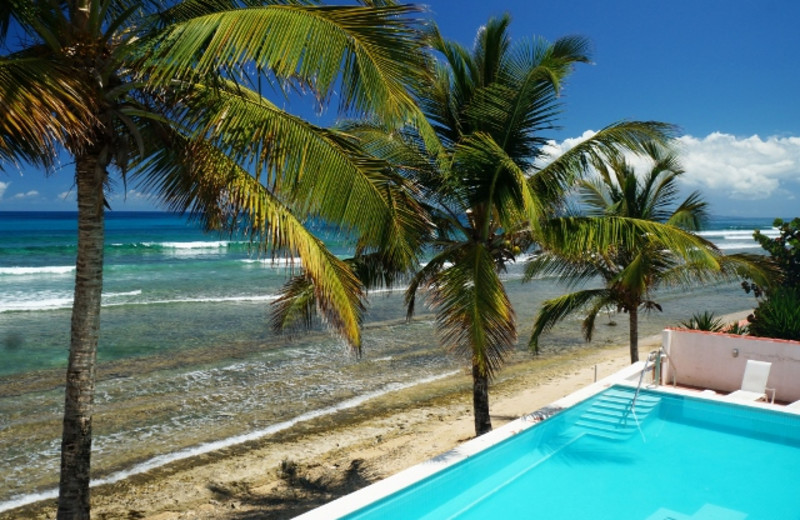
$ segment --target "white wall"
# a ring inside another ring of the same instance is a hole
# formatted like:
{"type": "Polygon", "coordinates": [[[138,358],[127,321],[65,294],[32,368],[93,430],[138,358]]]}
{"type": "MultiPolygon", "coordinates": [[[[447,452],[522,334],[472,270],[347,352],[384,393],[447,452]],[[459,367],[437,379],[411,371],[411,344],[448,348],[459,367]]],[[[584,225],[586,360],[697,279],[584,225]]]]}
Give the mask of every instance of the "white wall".
{"type": "Polygon", "coordinates": [[[747,359],[763,361],[772,363],[767,386],[776,390],[775,401],[793,402],[800,399],[800,342],[680,329],[666,329],[663,333],[663,346],[670,358],[662,374],[662,383],[671,385],[673,373],[678,384],[724,392],[730,392],[740,388],[747,359]],[[734,356],[736,350],[739,354],[734,356]]]}

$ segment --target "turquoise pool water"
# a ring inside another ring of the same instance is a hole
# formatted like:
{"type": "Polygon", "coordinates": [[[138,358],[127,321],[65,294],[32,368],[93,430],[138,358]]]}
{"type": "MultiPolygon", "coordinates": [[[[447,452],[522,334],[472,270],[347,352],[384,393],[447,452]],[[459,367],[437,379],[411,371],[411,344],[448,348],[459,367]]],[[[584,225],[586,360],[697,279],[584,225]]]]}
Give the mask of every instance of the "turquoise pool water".
{"type": "Polygon", "coordinates": [[[468,459],[346,517],[351,520],[532,518],[554,520],[800,520],[800,416],[647,391],[641,393],[632,416],[630,405],[633,391],[623,387],[614,387],[468,459]]]}

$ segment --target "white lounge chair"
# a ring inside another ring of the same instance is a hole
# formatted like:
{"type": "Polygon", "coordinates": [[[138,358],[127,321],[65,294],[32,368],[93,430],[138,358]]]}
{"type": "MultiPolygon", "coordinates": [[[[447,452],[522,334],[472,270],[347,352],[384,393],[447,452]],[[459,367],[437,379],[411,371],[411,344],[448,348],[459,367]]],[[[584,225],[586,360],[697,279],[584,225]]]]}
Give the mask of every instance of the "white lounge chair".
{"type": "Polygon", "coordinates": [[[772,397],[771,402],[774,402],[775,390],[766,387],[772,363],[753,360],[747,360],[742,383],[741,389],[728,394],[728,398],[736,400],[753,401],[757,401],[762,399],[766,400],[768,390],[772,391],[772,397]]]}

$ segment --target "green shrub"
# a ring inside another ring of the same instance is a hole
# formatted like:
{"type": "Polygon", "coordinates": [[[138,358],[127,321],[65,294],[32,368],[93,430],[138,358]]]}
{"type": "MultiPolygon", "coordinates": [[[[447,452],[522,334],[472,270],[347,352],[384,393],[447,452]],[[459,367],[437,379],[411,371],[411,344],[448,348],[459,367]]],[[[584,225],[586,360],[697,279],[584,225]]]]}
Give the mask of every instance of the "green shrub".
{"type": "Polygon", "coordinates": [[[781,219],[775,219],[773,226],[778,228],[779,235],[773,239],[755,230],[754,238],[769,255],[783,274],[783,285],[800,289],[800,218],[795,218],[789,222],[781,219]]]}
{"type": "Polygon", "coordinates": [[[745,324],[743,325],[738,322],[734,322],[727,326],[723,331],[729,334],[740,335],[748,335],[750,331],[749,325],[745,324]]]}
{"type": "Polygon", "coordinates": [[[687,329],[717,332],[721,331],[726,326],[722,323],[722,319],[715,317],[713,312],[705,311],[701,314],[695,313],[687,322],[681,322],[682,326],[687,329]]]}
{"type": "Polygon", "coordinates": [[[767,337],[792,340],[800,340],[800,289],[793,287],[780,287],[770,291],[768,297],[760,302],[752,315],[748,317],[750,334],[754,336],[767,337]]]}

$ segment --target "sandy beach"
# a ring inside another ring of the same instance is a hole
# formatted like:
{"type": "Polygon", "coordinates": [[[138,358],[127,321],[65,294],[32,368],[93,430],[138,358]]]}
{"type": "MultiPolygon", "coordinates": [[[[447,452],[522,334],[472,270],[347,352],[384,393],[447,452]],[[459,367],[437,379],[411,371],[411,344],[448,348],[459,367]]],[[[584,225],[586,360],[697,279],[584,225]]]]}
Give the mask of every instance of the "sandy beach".
{"type": "MultiPolygon", "coordinates": [[[[118,482],[93,488],[92,501],[93,519],[129,518],[159,520],[198,519],[282,519],[289,518],[446,451],[474,436],[469,376],[465,373],[415,387],[390,393],[336,414],[303,422],[285,431],[254,441],[176,462],[118,482]]],[[[542,407],[592,382],[595,376],[602,378],[630,364],[628,349],[625,345],[584,348],[531,359],[505,367],[498,374],[490,394],[493,427],[497,427],[542,407]]],[[[55,500],[49,500],[1,514],[0,519],[22,518],[41,519],[55,518],[55,500]]],[[[660,346],[660,334],[640,339],[640,356],[660,346]]],[[[727,322],[742,319],[748,312],[725,316],[727,322]]]]}

